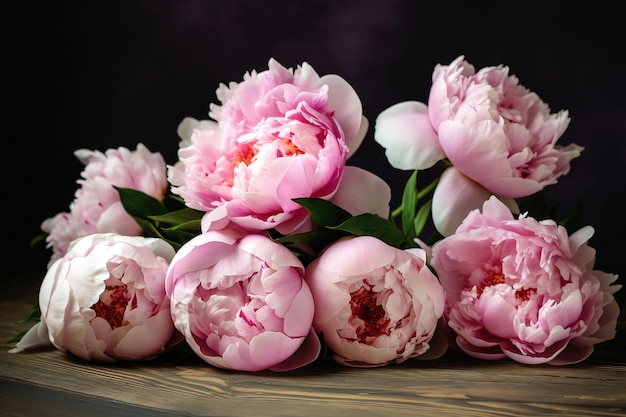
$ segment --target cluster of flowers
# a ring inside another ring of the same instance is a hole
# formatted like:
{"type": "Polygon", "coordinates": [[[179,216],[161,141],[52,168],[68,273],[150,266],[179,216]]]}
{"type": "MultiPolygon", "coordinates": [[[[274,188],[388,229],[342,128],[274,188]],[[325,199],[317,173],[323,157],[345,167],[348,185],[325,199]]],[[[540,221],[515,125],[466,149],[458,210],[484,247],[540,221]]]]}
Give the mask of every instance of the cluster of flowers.
{"type": "Polygon", "coordinates": [[[185,346],[209,364],[223,369],[288,371],[327,357],[347,366],[374,367],[416,359],[436,359],[452,348],[479,359],[510,359],[527,364],[568,364],[582,361],[592,353],[594,345],[614,338],[618,314],[616,275],[594,270],[595,252],[587,243],[594,233],[590,225],[571,234],[553,219],[533,217],[517,199],[534,195],[569,172],[571,160],[582,154],[581,146],[556,144],[570,122],[566,111],[555,114],[503,66],[476,69],[461,56],[448,65],[436,65],[427,104],[412,100],[391,106],[376,117],[374,135],[394,169],[413,171],[403,191],[401,206],[391,211],[391,187],[374,173],[346,164],[370,129],[357,93],[340,75],[319,76],[307,62],[290,70],[271,58],[266,71],[245,73],[242,82],[219,86],[207,120],[185,118],[179,125],[178,161],[171,165],[140,143],[134,151],[122,147],[105,151],[78,150],[75,155],[86,165],[70,209],[42,222],[45,240],[53,252],[38,295],[37,323],[19,338],[13,353],[48,344],[91,362],[146,360],[185,346]],[[437,180],[420,190],[417,186],[417,172],[441,166],[437,180]],[[419,238],[429,220],[437,231],[431,240],[419,238]]]}

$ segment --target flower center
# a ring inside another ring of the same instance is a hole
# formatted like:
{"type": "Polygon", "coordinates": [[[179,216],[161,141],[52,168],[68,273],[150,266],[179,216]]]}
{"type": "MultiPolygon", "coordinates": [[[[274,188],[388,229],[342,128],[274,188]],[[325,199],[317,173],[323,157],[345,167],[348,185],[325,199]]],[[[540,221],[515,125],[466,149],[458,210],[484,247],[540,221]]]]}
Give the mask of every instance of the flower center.
{"type": "Polygon", "coordinates": [[[495,285],[505,283],[505,278],[504,274],[497,272],[490,272],[488,276],[482,280],[481,285],[479,283],[477,290],[477,294],[479,298],[482,294],[484,288],[495,285]]]}
{"type": "Polygon", "coordinates": [[[256,155],[256,151],[252,145],[246,145],[248,146],[243,146],[238,149],[238,152],[234,154],[231,160],[234,167],[238,166],[242,162],[246,165],[250,165],[256,155]]]}
{"type": "Polygon", "coordinates": [[[101,294],[98,302],[90,307],[96,312],[96,316],[106,319],[113,329],[120,327],[126,324],[124,317],[124,313],[128,304],[127,291],[127,285],[118,285],[116,286],[106,286],[104,291],[101,294]]]}
{"type": "MultiPolygon", "coordinates": [[[[485,288],[493,285],[502,284],[506,283],[506,279],[505,275],[500,272],[491,272],[482,282],[482,286],[478,290],[478,296],[479,298],[485,288]]],[[[529,300],[532,295],[537,290],[533,288],[529,288],[525,289],[515,290],[515,297],[520,303],[529,300]]]]}
{"type": "Polygon", "coordinates": [[[370,338],[375,338],[383,334],[389,334],[388,328],[389,320],[383,307],[377,303],[377,298],[376,293],[362,286],[356,291],[351,293],[351,306],[353,318],[357,318],[363,321],[361,325],[356,327],[356,331],[359,342],[368,343],[370,338]]]}
{"type": "Polygon", "coordinates": [[[517,290],[515,294],[516,298],[521,302],[529,300],[531,295],[535,292],[536,292],[536,289],[530,288],[526,289],[517,290]]]}
{"type": "Polygon", "coordinates": [[[485,286],[491,286],[493,285],[505,283],[505,278],[504,274],[500,273],[493,273],[483,280],[484,287],[485,286]]]}
{"type": "Polygon", "coordinates": [[[283,148],[279,149],[279,152],[277,156],[286,156],[286,157],[304,154],[304,152],[297,147],[292,141],[291,139],[284,139],[282,142],[282,147],[283,148]]]}

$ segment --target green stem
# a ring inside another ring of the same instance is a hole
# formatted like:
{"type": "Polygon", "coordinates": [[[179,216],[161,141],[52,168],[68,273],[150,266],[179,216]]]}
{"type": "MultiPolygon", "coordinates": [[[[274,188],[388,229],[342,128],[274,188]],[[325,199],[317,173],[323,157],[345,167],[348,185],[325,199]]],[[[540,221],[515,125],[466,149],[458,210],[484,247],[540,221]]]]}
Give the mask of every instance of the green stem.
{"type": "MultiPolygon", "coordinates": [[[[416,203],[426,195],[432,191],[436,186],[439,181],[440,177],[438,177],[429,184],[422,190],[418,192],[416,199],[416,203]]],[[[393,210],[391,214],[391,218],[394,219],[398,217],[402,212],[402,206],[400,206],[393,210]]]]}
{"type": "Polygon", "coordinates": [[[429,185],[422,190],[418,192],[417,197],[417,201],[418,201],[433,190],[435,188],[439,181],[440,177],[437,177],[436,179],[432,181],[429,185]]]}
{"type": "Polygon", "coordinates": [[[392,211],[391,216],[392,219],[394,219],[398,217],[402,212],[402,207],[400,206],[398,207],[392,211]]]}

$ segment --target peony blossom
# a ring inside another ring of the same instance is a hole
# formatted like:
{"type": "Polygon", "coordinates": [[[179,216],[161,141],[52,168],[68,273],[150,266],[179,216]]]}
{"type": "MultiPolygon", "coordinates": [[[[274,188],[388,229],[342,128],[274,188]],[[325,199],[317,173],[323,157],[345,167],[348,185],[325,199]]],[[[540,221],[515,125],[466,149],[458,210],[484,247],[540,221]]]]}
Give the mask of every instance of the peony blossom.
{"type": "Polygon", "coordinates": [[[114,186],[139,190],[159,200],[163,200],[168,187],[166,165],[162,156],[159,152],[152,153],[142,144],[138,144],[135,151],[122,147],[115,149],[108,149],[105,153],[83,149],[77,150],[74,154],[85,166],[77,183],[81,186],[76,192],[69,212],[62,212],[43,221],[41,229],[49,235],[45,239],[53,252],[49,265],[66,253],[70,244],[74,239],[94,233],[114,232],[124,235],[140,235],[143,228],[125,211],[120,201],[119,194],[114,186]]]}
{"type": "MultiPolygon", "coordinates": [[[[464,204],[468,208],[470,201],[479,202],[470,209],[480,208],[484,196],[494,194],[503,199],[529,196],[556,182],[559,177],[569,172],[571,160],[581,155],[583,148],[575,144],[564,146],[556,144],[570,123],[567,110],[552,114],[549,107],[533,92],[521,85],[516,77],[509,74],[508,66],[486,67],[476,72],[473,66],[460,56],[448,65],[436,65],[427,105],[415,101],[399,103],[384,111],[377,117],[374,138],[385,148],[390,164],[399,169],[427,169],[444,157],[463,175],[457,178],[469,183],[462,187],[468,191],[472,189],[477,193],[464,204]]],[[[436,201],[442,196],[452,195],[457,190],[449,188],[433,196],[433,206],[448,206],[448,201],[436,201]]],[[[438,229],[445,237],[458,223],[446,230],[438,229]]],[[[451,183],[441,183],[438,187],[446,187],[451,183]]],[[[442,219],[449,226],[453,221],[442,219]]],[[[464,218],[468,210],[459,217],[464,218]]]]}
{"type": "Polygon", "coordinates": [[[426,265],[426,256],[424,250],[416,248],[404,250],[397,249],[374,237],[362,236],[341,240],[331,245],[307,267],[305,278],[311,288],[316,306],[313,326],[333,352],[335,361],[348,366],[363,367],[381,366],[391,363],[400,363],[408,359],[421,356],[436,357],[442,355],[447,346],[439,340],[431,347],[438,321],[442,317],[444,306],[443,290],[437,279],[426,265]]]}
{"type": "Polygon", "coordinates": [[[567,110],[552,114],[549,107],[536,94],[519,84],[517,77],[509,74],[508,66],[486,67],[478,71],[460,56],[448,66],[436,65],[428,103],[429,117],[439,136],[439,141],[448,160],[465,175],[495,194],[507,197],[523,197],[536,193],[548,185],[556,183],[559,177],[569,172],[571,160],[579,156],[583,148],[575,144],[561,146],[556,143],[568,126],[570,121],[567,110]]]}
{"type": "Polygon", "coordinates": [[[516,219],[504,204],[492,196],[483,206],[482,213],[478,210],[472,211],[453,235],[435,243],[432,249],[432,264],[446,292],[446,308],[444,317],[450,329],[455,332],[457,345],[469,355],[481,359],[498,359],[509,358],[525,364],[568,364],[580,362],[591,354],[595,344],[612,339],[615,335],[619,309],[613,294],[622,287],[612,284],[618,276],[594,269],[595,251],[586,244],[593,234],[593,229],[588,226],[569,236],[564,228],[551,220],[539,221],[523,215],[516,219]]]}
{"type": "MultiPolygon", "coordinates": [[[[224,227],[254,231],[275,229],[284,234],[302,230],[309,213],[292,199],[299,198],[320,198],[329,200],[336,196],[347,168],[346,161],[360,146],[369,124],[362,113],[362,104],[354,89],[342,78],[333,74],[320,77],[309,64],[305,63],[294,70],[286,68],[270,58],[268,71],[246,73],[242,82],[220,86],[215,93],[221,104],[211,104],[209,116],[214,120],[199,121],[191,118],[184,119],[178,130],[182,140],[178,153],[179,161],[168,169],[168,178],[172,186],[172,192],[181,196],[189,207],[206,212],[202,230],[218,230],[224,227]]],[[[353,206],[364,208],[359,211],[371,210],[370,191],[362,188],[353,206]]],[[[388,201],[384,201],[385,195],[391,195],[388,185],[379,179],[382,194],[374,210],[388,213],[388,201]]],[[[357,175],[375,176],[370,172],[359,170],[357,175]]]]}
{"type": "Polygon", "coordinates": [[[316,359],[320,350],[320,343],[312,329],[314,309],[313,299],[308,286],[303,279],[304,267],[298,258],[285,247],[260,234],[249,234],[239,238],[235,235],[224,231],[209,231],[194,238],[180,248],[170,265],[166,280],[166,291],[171,300],[173,320],[176,328],[183,334],[192,350],[206,362],[219,368],[245,371],[257,371],[267,369],[278,371],[293,369],[307,364],[316,359]]]}
{"type": "Polygon", "coordinates": [[[41,321],[31,329],[12,351],[17,352],[50,342],[60,350],[68,352],[84,360],[94,362],[107,362],[151,359],[162,353],[174,334],[174,327],[171,319],[169,299],[166,295],[164,283],[169,262],[174,255],[174,249],[161,239],[119,235],[114,233],[102,233],[79,238],[71,244],[66,255],[54,262],[44,277],[39,294],[39,304],[41,311],[41,321]]]}

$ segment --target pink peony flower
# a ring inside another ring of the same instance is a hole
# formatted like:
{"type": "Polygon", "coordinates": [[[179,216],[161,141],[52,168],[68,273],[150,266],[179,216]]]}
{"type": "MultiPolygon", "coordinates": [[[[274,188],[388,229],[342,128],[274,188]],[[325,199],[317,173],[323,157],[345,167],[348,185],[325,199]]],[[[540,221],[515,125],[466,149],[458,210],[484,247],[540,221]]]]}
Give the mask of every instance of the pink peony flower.
{"type": "Polygon", "coordinates": [[[440,356],[448,346],[442,341],[433,339],[438,321],[442,317],[444,306],[444,296],[442,287],[427,266],[425,252],[418,248],[403,250],[397,249],[374,237],[363,236],[341,240],[331,245],[307,267],[305,278],[311,289],[316,306],[313,325],[333,352],[335,361],[348,366],[363,367],[380,366],[422,356],[431,358],[440,356]]]}
{"type": "Polygon", "coordinates": [[[314,309],[313,299],[308,286],[303,279],[304,267],[298,258],[285,247],[260,234],[251,234],[238,238],[223,231],[210,231],[194,238],[180,248],[170,265],[166,280],[166,291],[171,300],[173,320],[177,329],[183,334],[192,350],[206,362],[219,368],[246,371],[272,370],[283,371],[306,365],[316,359],[320,350],[320,343],[312,329],[314,309]]]}
{"type": "Polygon", "coordinates": [[[429,117],[439,136],[439,141],[447,158],[461,172],[494,194],[513,198],[529,196],[556,182],[559,177],[569,172],[571,160],[579,156],[583,148],[573,143],[564,147],[556,144],[568,126],[570,121],[567,110],[550,114],[550,108],[537,95],[521,85],[516,77],[509,74],[508,66],[486,67],[478,71],[460,56],[448,66],[436,65],[428,103],[429,117]]]}
{"type": "MultiPolygon", "coordinates": [[[[399,103],[382,112],[376,121],[374,138],[385,148],[390,164],[399,169],[426,169],[446,157],[462,175],[456,179],[469,183],[462,188],[477,191],[468,201],[479,202],[470,209],[479,208],[484,200],[481,196],[494,194],[503,199],[529,196],[556,182],[559,177],[569,172],[571,160],[581,155],[583,148],[575,144],[564,146],[556,144],[569,124],[568,111],[550,113],[550,109],[537,95],[521,85],[516,77],[509,74],[508,66],[486,67],[476,72],[473,66],[460,56],[449,65],[436,65],[427,105],[415,101],[399,103]]],[[[434,226],[445,236],[459,224],[450,227],[452,220],[440,217],[434,226]]],[[[433,196],[433,206],[449,206],[447,201],[436,201],[443,196],[453,195],[456,190],[450,187],[433,196]]],[[[458,207],[454,218],[464,218],[469,211],[462,213],[458,207]]],[[[441,183],[438,188],[448,187],[451,183],[441,183]]]]}
{"type": "Polygon", "coordinates": [[[58,349],[69,352],[86,361],[107,362],[151,359],[163,352],[174,333],[169,304],[164,285],[168,264],[176,252],[169,244],[160,239],[104,233],[79,238],[71,244],[66,255],[53,263],[44,278],[39,294],[39,304],[41,311],[41,321],[31,329],[11,352],[18,352],[50,342],[58,349]]]}
{"type": "Polygon", "coordinates": [[[446,292],[446,309],[444,315],[448,325],[455,333],[458,346],[469,355],[483,359],[502,359],[507,357],[525,364],[568,364],[580,362],[591,354],[595,344],[612,339],[615,335],[619,308],[613,294],[622,287],[612,284],[618,276],[594,269],[595,251],[586,244],[593,234],[593,229],[588,226],[569,236],[566,230],[551,220],[540,221],[524,216],[514,219],[508,208],[492,196],[483,206],[482,213],[478,210],[472,211],[453,235],[435,243],[432,249],[432,264],[446,292]]]}
{"type": "MultiPolygon", "coordinates": [[[[292,199],[313,197],[330,200],[338,193],[346,168],[346,160],[360,146],[369,124],[363,115],[361,101],[353,89],[343,78],[336,75],[319,76],[307,62],[295,70],[287,69],[271,58],[267,71],[247,73],[239,84],[220,85],[216,93],[221,105],[211,104],[209,116],[215,120],[198,121],[190,118],[184,119],[178,129],[183,144],[179,151],[179,162],[168,168],[168,176],[173,192],[181,196],[189,207],[206,212],[203,230],[218,230],[225,227],[256,231],[275,229],[284,234],[301,230],[308,217],[308,212],[292,199]]],[[[388,202],[383,199],[391,194],[388,185],[379,179],[382,195],[375,210],[388,213],[388,202]]],[[[352,205],[371,211],[370,193],[364,190],[352,205]]],[[[358,169],[358,175],[375,176],[367,171],[358,169]]]]}
{"type": "Polygon", "coordinates": [[[152,153],[142,144],[138,144],[135,151],[131,151],[126,148],[108,149],[105,153],[83,149],[77,150],[74,154],[85,166],[78,183],[81,187],[75,192],[75,197],[70,206],[70,213],[63,212],[45,220],[40,227],[48,234],[46,241],[53,252],[49,265],[66,253],[69,245],[74,239],[94,233],[114,232],[124,235],[140,235],[142,230],[138,223],[124,210],[117,191],[113,186],[138,190],[162,201],[168,189],[166,165],[162,156],[159,152],[152,153]]]}

